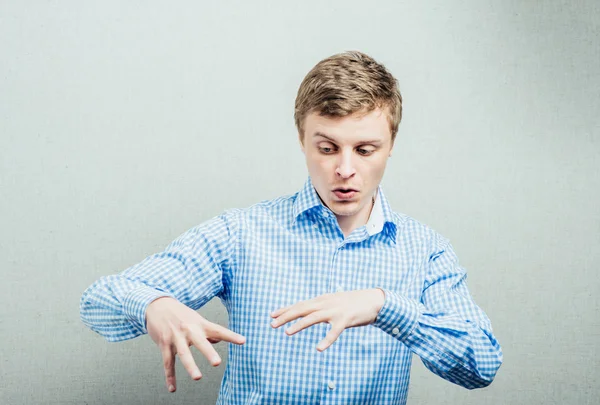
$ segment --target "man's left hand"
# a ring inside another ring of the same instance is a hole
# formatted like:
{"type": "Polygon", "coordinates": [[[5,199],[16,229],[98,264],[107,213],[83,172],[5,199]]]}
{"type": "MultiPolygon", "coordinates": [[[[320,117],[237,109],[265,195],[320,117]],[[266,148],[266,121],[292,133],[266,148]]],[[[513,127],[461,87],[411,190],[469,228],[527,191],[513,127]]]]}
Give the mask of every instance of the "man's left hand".
{"type": "Polygon", "coordinates": [[[326,294],[309,300],[299,302],[290,306],[279,309],[270,314],[274,319],[271,324],[275,329],[296,319],[302,318],[286,330],[286,334],[291,335],[317,323],[328,322],[332,327],[325,337],[317,346],[317,350],[323,351],[333,344],[344,330],[348,328],[367,325],[373,323],[384,303],[385,295],[381,289],[373,289],[349,291],[326,294]]]}

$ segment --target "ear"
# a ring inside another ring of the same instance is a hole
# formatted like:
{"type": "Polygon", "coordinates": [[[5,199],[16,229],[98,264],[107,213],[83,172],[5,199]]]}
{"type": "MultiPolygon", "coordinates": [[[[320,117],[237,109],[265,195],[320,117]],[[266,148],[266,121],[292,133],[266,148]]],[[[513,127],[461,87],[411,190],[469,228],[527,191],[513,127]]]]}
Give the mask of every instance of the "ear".
{"type": "Polygon", "coordinates": [[[303,153],[305,153],[304,138],[303,134],[299,132],[299,140],[301,149],[303,153]]]}

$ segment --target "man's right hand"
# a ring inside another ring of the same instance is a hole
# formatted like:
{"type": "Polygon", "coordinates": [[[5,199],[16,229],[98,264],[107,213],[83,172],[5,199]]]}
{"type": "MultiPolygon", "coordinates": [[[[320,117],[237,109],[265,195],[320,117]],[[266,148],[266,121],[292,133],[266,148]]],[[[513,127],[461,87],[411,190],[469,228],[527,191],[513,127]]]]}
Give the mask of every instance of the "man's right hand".
{"type": "Polygon", "coordinates": [[[195,362],[189,347],[193,345],[204,355],[213,366],[218,366],[221,362],[221,358],[211,344],[224,340],[239,345],[245,343],[245,337],[217,324],[208,321],[195,311],[171,297],[163,297],[155,300],[146,309],[146,320],[148,333],[161,350],[167,385],[170,392],[174,392],[176,388],[175,363],[175,355],[178,354],[181,361],[187,371],[194,380],[198,380],[203,376],[195,362]]]}

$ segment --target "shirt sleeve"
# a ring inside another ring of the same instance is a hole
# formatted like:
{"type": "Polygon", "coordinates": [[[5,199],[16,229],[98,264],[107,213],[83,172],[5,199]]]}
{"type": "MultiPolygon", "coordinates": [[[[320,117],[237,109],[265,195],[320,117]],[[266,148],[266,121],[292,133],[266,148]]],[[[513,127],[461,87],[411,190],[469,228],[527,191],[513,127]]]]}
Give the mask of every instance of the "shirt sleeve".
{"type": "Polygon", "coordinates": [[[426,272],[423,292],[420,301],[414,300],[390,290],[382,289],[385,293],[385,301],[374,325],[382,329],[402,342],[421,358],[425,366],[434,373],[449,381],[469,389],[485,387],[492,382],[502,362],[502,352],[499,344],[493,334],[490,321],[486,315],[475,303],[469,293],[466,282],[466,272],[459,264],[456,254],[447,239],[436,234],[436,247],[426,263],[426,272]]]}
{"type": "Polygon", "coordinates": [[[223,291],[223,274],[232,264],[236,243],[236,232],[237,226],[234,209],[210,220],[187,231],[167,246],[163,252],[156,253],[118,274],[101,277],[84,291],[80,300],[80,315],[84,324],[111,342],[126,340],[147,333],[145,318],[146,308],[154,300],[161,297],[172,297],[194,310],[198,309],[223,291]]]}

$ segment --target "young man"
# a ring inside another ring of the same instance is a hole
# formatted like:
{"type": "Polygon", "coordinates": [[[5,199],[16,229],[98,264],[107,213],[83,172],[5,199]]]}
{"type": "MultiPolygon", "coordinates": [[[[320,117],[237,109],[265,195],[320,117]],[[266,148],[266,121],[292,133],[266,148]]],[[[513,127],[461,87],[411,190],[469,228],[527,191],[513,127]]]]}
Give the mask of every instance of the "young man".
{"type": "Polygon", "coordinates": [[[215,366],[222,362],[211,344],[222,340],[230,342],[228,362],[219,394],[218,404],[326,404],[405,404],[412,356],[416,352],[431,371],[452,382],[471,389],[490,385],[501,363],[502,354],[486,315],[472,300],[465,282],[466,276],[448,240],[412,218],[392,211],[379,185],[394,144],[402,110],[402,101],[395,78],[380,64],[360,52],[347,52],[322,60],[308,74],[299,88],[295,108],[295,120],[310,176],[298,193],[225,213],[186,232],[165,249],[117,275],[103,277],[86,290],[81,299],[81,315],[84,323],[110,341],[126,340],[148,332],[162,352],[168,390],[176,391],[175,358],[177,354],[192,379],[202,378],[188,346],[193,345],[215,366]],[[217,295],[228,309],[230,330],[206,320],[195,311],[217,295]]]}

